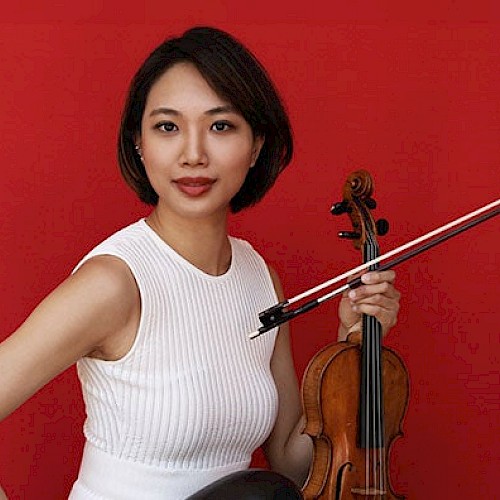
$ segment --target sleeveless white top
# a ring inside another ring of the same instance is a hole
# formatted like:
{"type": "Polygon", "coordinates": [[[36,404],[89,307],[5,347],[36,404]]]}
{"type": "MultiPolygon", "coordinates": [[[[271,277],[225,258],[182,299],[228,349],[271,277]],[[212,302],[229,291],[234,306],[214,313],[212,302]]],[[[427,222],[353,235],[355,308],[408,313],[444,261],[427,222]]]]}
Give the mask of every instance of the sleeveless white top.
{"type": "Polygon", "coordinates": [[[82,387],[87,416],[84,428],[86,443],[79,476],[69,496],[72,500],[89,499],[182,499],[227,474],[248,467],[254,450],[260,446],[272,430],[277,415],[277,393],[270,367],[277,329],[250,341],[247,335],[259,326],[258,313],[276,303],[277,297],[266,263],[247,242],[230,237],[232,256],[230,269],[222,276],[209,276],[191,264],[173,250],[142,219],[111,236],[88,254],[79,265],[95,255],[112,255],[120,258],[128,265],[135,278],[141,297],[141,318],[133,346],[125,356],[116,361],[105,361],[86,357],[78,361],[77,368],[82,387]]]}

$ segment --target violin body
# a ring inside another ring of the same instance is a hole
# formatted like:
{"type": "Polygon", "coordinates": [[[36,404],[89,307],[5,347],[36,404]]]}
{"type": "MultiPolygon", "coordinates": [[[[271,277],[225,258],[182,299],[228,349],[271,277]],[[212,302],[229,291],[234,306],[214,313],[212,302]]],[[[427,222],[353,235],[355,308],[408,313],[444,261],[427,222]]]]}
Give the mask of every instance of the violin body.
{"type": "Polygon", "coordinates": [[[377,484],[385,484],[384,490],[367,483],[367,479],[374,476],[366,470],[367,464],[366,456],[367,450],[359,447],[358,438],[359,434],[360,378],[359,369],[352,369],[361,365],[361,350],[359,344],[345,341],[328,345],[316,354],[310,362],[305,373],[302,386],[302,395],[305,415],[307,422],[304,432],[313,438],[314,448],[314,461],[307,480],[303,488],[304,499],[348,500],[353,499],[404,499],[393,491],[390,481],[387,464],[391,446],[395,438],[402,435],[401,424],[407,408],[409,389],[408,376],[402,360],[395,352],[386,347],[382,348],[383,405],[385,429],[383,449],[368,450],[373,456],[370,467],[375,468],[377,477],[384,476],[377,484]]]}

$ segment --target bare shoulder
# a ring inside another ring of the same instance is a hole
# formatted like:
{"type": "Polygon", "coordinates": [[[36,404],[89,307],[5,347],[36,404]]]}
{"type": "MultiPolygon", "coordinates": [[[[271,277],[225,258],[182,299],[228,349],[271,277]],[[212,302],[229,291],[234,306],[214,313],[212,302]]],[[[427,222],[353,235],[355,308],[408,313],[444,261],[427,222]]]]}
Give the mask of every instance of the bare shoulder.
{"type": "Polygon", "coordinates": [[[116,257],[109,255],[102,255],[91,258],[87,261],[72,275],[68,279],[62,286],[74,287],[76,291],[92,291],[93,295],[106,302],[108,306],[119,307],[125,307],[136,299],[138,292],[134,277],[127,264],[122,260],[116,257]]]}
{"type": "Polygon", "coordinates": [[[74,275],[76,280],[81,280],[84,287],[89,286],[92,290],[96,290],[91,307],[99,309],[99,328],[94,331],[100,332],[100,338],[96,338],[97,343],[94,349],[86,354],[89,356],[107,360],[116,360],[126,354],[131,347],[135,338],[140,316],[140,295],[135,279],[127,264],[119,258],[107,255],[92,258],[83,265],[74,275]]]}
{"type": "Polygon", "coordinates": [[[82,266],[46,298],[34,312],[34,317],[54,317],[65,311],[64,323],[68,336],[83,336],[82,340],[86,339],[88,347],[100,344],[108,336],[121,329],[129,316],[133,313],[138,302],[138,290],[133,276],[127,265],[119,258],[107,255],[93,257],[85,262],[82,266]]]}
{"type": "Polygon", "coordinates": [[[85,263],[42,301],[21,326],[0,345],[0,374],[3,382],[0,388],[0,419],[9,413],[46,383],[79,359],[101,348],[110,338],[128,330],[138,313],[139,293],[132,274],[124,262],[112,256],[99,256],[91,259],[85,263]]]}
{"type": "Polygon", "coordinates": [[[127,264],[121,259],[112,255],[99,255],[91,258],[83,263],[69,278],[77,276],[83,277],[86,276],[90,279],[100,279],[108,281],[115,285],[124,284],[130,279],[134,280],[132,274],[127,264]]]}

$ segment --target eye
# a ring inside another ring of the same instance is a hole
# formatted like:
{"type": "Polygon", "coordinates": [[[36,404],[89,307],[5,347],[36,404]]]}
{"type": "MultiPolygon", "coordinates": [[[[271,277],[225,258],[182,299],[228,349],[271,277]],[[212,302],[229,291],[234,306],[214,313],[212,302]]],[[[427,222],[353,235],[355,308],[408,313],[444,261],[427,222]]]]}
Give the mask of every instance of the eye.
{"type": "Polygon", "coordinates": [[[218,121],[214,123],[213,122],[211,129],[215,131],[220,132],[226,131],[231,129],[235,127],[229,122],[225,121],[218,121]]]}
{"type": "Polygon", "coordinates": [[[178,130],[178,127],[172,122],[162,122],[155,125],[155,128],[164,132],[173,132],[178,130]]]}

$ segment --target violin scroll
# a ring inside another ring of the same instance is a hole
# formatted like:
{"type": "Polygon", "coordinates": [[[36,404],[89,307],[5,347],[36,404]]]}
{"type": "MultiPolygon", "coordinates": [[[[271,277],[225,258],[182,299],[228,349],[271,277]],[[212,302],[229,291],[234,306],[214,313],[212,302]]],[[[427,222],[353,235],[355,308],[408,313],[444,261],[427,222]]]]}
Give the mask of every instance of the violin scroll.
{"type": "Polygon", "coordinates": [[[342,231],[338,233],[339,237],[353,240],[355,248],[362,249],[366,242],[374,242],[377,235],[382,236],[388,233],[389,227],[388,221],[384,219],[380,219],[375,222],[370,212],[377,207],[376,201],[371,197],[374,190],[374,184],[370,173],[365,170],[358,170],[349,175],[344,185],[343,192],[343,200],[333,205],[330,212],[334,215],[348,214],[351,220],[353,230],[349,231],[342,231]]]}

